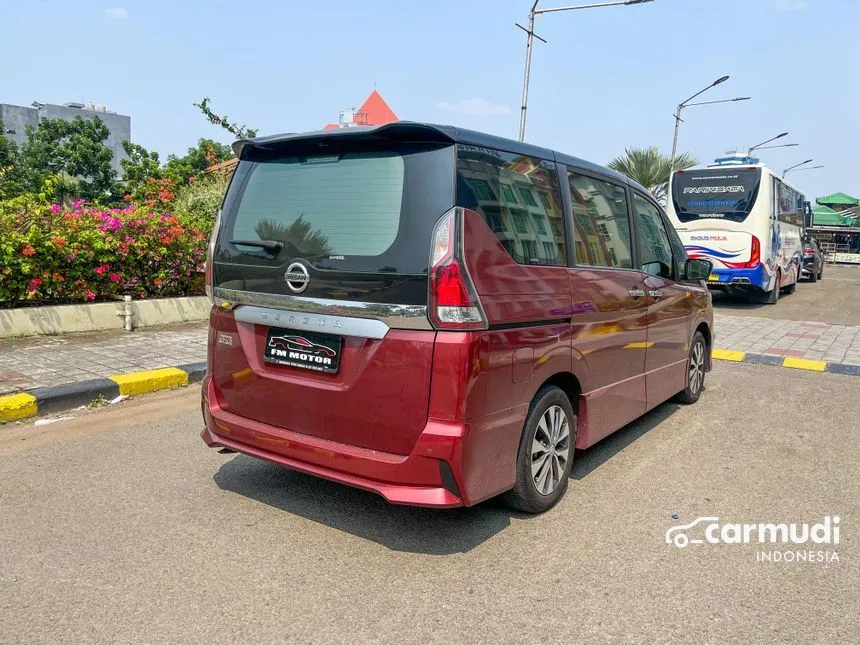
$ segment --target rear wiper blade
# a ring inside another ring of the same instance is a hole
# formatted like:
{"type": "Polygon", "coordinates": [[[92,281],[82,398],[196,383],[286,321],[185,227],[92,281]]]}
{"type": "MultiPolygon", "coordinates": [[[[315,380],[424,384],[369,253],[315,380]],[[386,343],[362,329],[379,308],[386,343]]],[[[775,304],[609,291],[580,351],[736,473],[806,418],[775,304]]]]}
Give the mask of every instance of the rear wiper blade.
{"type": "Polygon", "coordinates": [[[257,247],[273,253],[280,252],[284,245],[282,241],[266,240],[230,240],[229,243],[233,245],[257,247]]]}

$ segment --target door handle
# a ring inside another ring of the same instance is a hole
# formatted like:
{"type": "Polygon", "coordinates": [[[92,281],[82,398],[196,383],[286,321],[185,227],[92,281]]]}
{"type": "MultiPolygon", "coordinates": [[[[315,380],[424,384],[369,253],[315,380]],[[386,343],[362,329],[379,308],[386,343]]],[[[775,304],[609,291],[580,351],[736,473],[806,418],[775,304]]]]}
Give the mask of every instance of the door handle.
{"type": "Polygon", "coordinates": [[[645,293],[643,290],[639,289],[631,289],[628,294],[632,297],[637,298],[644,297],[645,293]]]}
{"type": "Polygon", "coordinates": [[[658,298],[663,296],[663,292],[660,290],[650,290],[649,292],[649,296],[651,297],[658,298]]]}

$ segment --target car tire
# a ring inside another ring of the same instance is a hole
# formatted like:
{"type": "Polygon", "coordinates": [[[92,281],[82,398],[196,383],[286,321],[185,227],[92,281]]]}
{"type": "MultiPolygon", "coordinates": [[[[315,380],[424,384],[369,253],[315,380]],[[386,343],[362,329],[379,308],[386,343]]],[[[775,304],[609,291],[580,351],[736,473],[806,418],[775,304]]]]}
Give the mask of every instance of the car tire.
{"type": "Polygon", "coordinates": [[[823,279],[823,269],[824,267],[822,262],[822,265],[817,277],[818,281],[819,280],[823,279]]]}
{"type": "Polygon", "coordinates": [[[566,492],[573,463],[577,418],[570,400],[564,391],[554,386],[545,386],[538,391],[530,406],[519,445],[516,467],[516,481],[514,487],[505,494],[505,501],[515,509],[532,514],[542,513],[554,506],[566,492]]]}
{"type": "Polygon", "coordinates": [[[707,345],[704,337],[701,332],[697,331],[693,336],[690,346],[686,378],[686,388],[676,395],[675,400],[681,403],[688,404],[695,403],[699,398],[704,388],[707,360],[707,345]]]}
{"type": "Polygon", "coordinates": [[[781,275],[777,273],[774,286],[772,290],[766,293],[765,291],[764,304],[773,305],[777,305],[779,298],[781,289],[780,285],[781,275]]]}
{"type": "Polygon", "coordinates": [[[818,279],[818,275],[816,272],[815,266],[813,265],[809,273],[809,281],[815,283],[818,279]]]}

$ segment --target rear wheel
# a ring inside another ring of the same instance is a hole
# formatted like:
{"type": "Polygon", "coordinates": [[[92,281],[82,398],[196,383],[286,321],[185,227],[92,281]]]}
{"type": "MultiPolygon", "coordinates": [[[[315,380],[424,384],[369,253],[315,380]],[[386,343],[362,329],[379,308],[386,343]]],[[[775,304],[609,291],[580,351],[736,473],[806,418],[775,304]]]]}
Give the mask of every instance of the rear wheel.
{"type": "Polygon", "coordinates": [[[768,292],[764,292],[764,304],[774,305],[778,302],[781,290],[780,286],[781,276],[778,272],[776,275],[774,286],[772,290],[768,292]]]}
{"type": "Polygon", "coordinates": [[[819,280],[823,279],[823,271],[824,265],[822,261],[822,263],[821,268],[818,274],[817,279],[819,280]]]}
{"type": "Polygon", "coordinates": [[[790,285],[788,285],[783,289],[783,293],[789,295],[794,293],[796,289],[797,283],[796,281],[790,285]]]}
{"type": "Polygon", "coordinates": [[[524,427],[518,452],[515,486],[506,495],[507,503],[519,510],[529,513],[540,513],[546,511],[558,502],[566,491],[573,461],[576,432],[576,416],[567,394],[558,387],[546,386],[539,391],[532,402],[524,427]]]}
{"type": "Polygon", "coordinates": [[[687,381],[685,389],[678,394],[674,399],[682,403],[689,404],[695,403],[698,400],[703,389],[706,370],[706,364],[707,346],[704,337],[701,332],[697,331],[694,335],[691,343],[688,361],[687,381]]]}
{"type": "Polygon", "coordinates": [[[817,273],[814,264],[813,265],[810,271],[809,278],[810,282],[815,282],[819,279],[820,275],[820,272],[817,273]]]}

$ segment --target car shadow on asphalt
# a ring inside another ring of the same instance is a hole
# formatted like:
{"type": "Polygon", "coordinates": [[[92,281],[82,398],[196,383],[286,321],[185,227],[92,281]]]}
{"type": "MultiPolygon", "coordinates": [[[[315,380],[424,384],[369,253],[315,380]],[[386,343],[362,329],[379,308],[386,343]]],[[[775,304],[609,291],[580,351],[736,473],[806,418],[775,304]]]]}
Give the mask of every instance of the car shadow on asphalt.
{"type": "Polygon", "coordinates": [[[719,291],[712,291],[712,303],[715,310],[723,308],[728,308],[732,310],[748,310],[752,311],[773,306],[765,303],[756,302],[748,297],[727,294],[719,291]]]}
{"type": "Polygon", "coordinates": [[[380,544],[395,551],[440,555],[468,552],[509,526],[514,513],[495,499],[471,508],[437,509],[392,505],[376,494],[310,476],[240,454],[226,462],[214,475],[215,482],[221,488],[264,503],[276,508],[380,544]]]}
{"type": "MultiPolygon", "coordinates": [[[[263,503],[278,509],[380,544],[392,550],[433,555],[445,555],[468,552],[509,527],[513,518],[528,520],[537,516],[512,511],[497,497],[470,508],[436,509],[391,505],[378,495],[294,471],[257,459],[239,454],[223,464],[212,478],[220,488],[263,503]]],[[[576,453],[572,475],[573,479],[582,479],[673,414],[680,406],[667,402],[589,449],[576,453]]]]}

